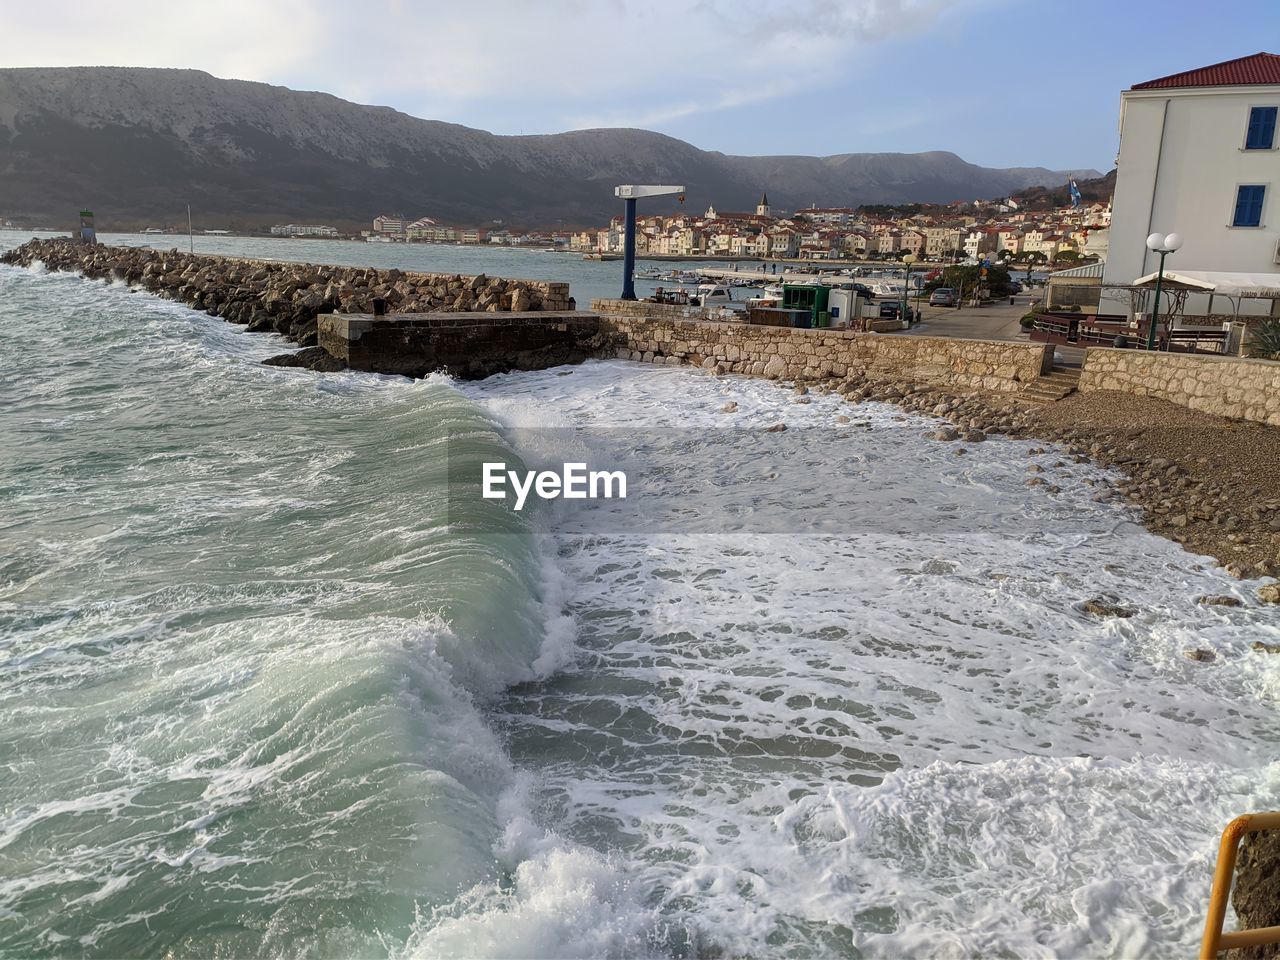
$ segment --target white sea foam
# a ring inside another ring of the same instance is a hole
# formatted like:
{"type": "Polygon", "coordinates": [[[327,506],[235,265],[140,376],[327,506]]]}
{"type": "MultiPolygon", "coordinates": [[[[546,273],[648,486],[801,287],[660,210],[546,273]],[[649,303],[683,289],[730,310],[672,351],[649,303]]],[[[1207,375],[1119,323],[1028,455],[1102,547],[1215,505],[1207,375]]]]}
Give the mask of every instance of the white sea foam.
{"type": "MultiPolygon", "coordinates": [[[[546,424],[665,427],[675,432],[662,482],[693,482],[699,452],[678,433],[785,422],[814,449],[728,464],[730,474],[782,480],[798,504],[855,518],[839,535],[569,533],[558,537],[559,560],[576,586],[569,598],[583,651],[576,666],[546,683],[514,691],[498,717],[517,763],[538,771],[535,805],[566,841],[613,851],[682,944],[734,954],[1134,956],[1187,948],[1197,937],[1218,830],[1236,813],[1280,804],[1276,665],[1249,647],[1280,632],[1274,610],[1199,608],[1196,595],[1243,591],[1209,562],[1144,532],[1125,510],[1091,500],[1104,471],[1050,454],[1037,458],[1063,492],[1058,497],[1020,484],[1028,444],[993,439],[957,459],[952,446],[921,440],[929,421],[880,404],[851,408],[832,396],[801,406],[772,384],[617,363],[496,379],[464,389],[520,431],[546,424]],[[1139,609],[1130,621],[1099,621],[1079,613],[1079,602],[1100,592],[1114,592],[1139,609]],[[1182,653],[1194,645],[1218,654],[1212,667],[1190,661],[1182,653]],[[841,481],[867,468],[875,483],[841,481]],[[738,403],[733,417],[718,412],[725,399],[738,403]],[[834,424],[851,413],[861,429],[834,424]]],[[[554,442],[534,431],[529,455],[555,457],[554,442]]],[[[585,440],[610,453],[608,432],[585,440]]]]}

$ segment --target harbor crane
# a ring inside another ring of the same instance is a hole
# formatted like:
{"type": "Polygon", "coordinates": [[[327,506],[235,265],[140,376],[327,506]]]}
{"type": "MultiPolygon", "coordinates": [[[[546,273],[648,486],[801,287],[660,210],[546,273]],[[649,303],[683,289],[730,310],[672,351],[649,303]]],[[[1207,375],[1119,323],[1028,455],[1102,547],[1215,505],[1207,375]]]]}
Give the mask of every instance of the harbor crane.
{"type": "Polygon", "coordinates": [[[678,195],[679,201],[683,204],[685,190],[684,186],[662,185],[620,185],[615,188],[615,196],[625,200],[624,232],[624,267],[622,300],[637,300],[634,288],[636,205],[638,198],[672,195],[678,195]]]}

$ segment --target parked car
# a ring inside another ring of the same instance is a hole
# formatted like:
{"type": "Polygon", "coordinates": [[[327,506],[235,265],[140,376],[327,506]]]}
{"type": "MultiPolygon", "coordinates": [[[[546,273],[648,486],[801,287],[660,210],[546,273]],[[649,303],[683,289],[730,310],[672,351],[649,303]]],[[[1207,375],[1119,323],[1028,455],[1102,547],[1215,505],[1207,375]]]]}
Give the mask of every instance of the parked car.
{"type": "MultiPolygon", "coordinates": [[[[879,311],[879,317],[882,319],[900,319],[900,314],[901,304],[897,301],[887,301],[880,304],[879,311]]],[[[908,323],[914,322],[914,312],[912,307],[908,304],[906,315],[906,319],[908,323]]]]}
{"type": "Polygon", "coordinates": [[[939,287],[932,292],[929,302],[929,306],[941,306],[952,307],[957,306],[957,299],[955,290],[952,288],[939,287]]]}
{"type": "Polygon", "coordinates": [[[853,283],[852,288],[859,296],[863,297],[866,301],[871,302],[875,300],[876,294],[871,288],[861,283],[853,283]]]}

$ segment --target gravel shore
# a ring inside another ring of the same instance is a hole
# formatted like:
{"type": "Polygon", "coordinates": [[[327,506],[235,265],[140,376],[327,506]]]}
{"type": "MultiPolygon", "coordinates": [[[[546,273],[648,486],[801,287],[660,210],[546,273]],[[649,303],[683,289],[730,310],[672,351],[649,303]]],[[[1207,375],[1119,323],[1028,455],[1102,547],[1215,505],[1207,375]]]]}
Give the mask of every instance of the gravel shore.
{"type": "MultiPolygon", "coordinates": [[[[949,420],[952,425],[929,435],[941,442],[976,442],[995,434],[1061,444],[1067,457],[1090,459],[1123,475],[1112,490],[1098,492],[1099,499],[1121,497],[1141,508],[1144,525],[1154,532],[1184,545],[1188,550],[1216,558],[1231,575],[1247,579],[1280,575],[1280,429],[1256,423],[1226,420],[1162,401],[1114,392],[1075,393],[1060,401],[1043,405],[1004,395],[974,392],[951,392],[933,385],[855,378],[819,386],[837,391],[852,401],[881,400],[949,420]]],[[[1041,486],[1047,482],[1036,475],[1040,468],[1028,462],[1028,485],[1041,486]]]]}

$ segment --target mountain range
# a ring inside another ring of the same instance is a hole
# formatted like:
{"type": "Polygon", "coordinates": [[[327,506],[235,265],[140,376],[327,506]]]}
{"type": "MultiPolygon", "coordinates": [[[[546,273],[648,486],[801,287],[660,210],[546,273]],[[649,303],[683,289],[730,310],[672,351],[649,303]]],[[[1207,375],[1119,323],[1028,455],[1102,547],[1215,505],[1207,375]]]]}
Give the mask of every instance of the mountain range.
{"type": "MultiPolygon", "coordinates": [[[[217,77],[196,70],[101,67],[0,69],[0,213],[21,223],[67,225],[83,206],[97,211],[99,229],[179,224],[189,202],[201,226],[254,229],[278,222],[320,222],[343,226],[367,225],[379,213],[429,216],[443,222],[486,225],[496,220],[515,225],[551,227],[601,224],[621,209],[612,188],[619,183],[672,183],[685,185],[690,209],[751,210],[766,191],[774,209],[920,201],[945,202],[1004,196],[1032,186],[1057,187],[1071,177],[1097,177],[1098,171],[980,167],[949,153],[734,156],[704,150],[669,136],[639,129],[596,129],[535,136],[502,136],[456,124],[420,119],[387,107],[358,105],[327,94],[217,77]]],[[[650,201],[645,209],[667,213],[675,201],[650,201]]],[[[782,137],[765,135],[761,146],[781,145],[782,137]]]]}

